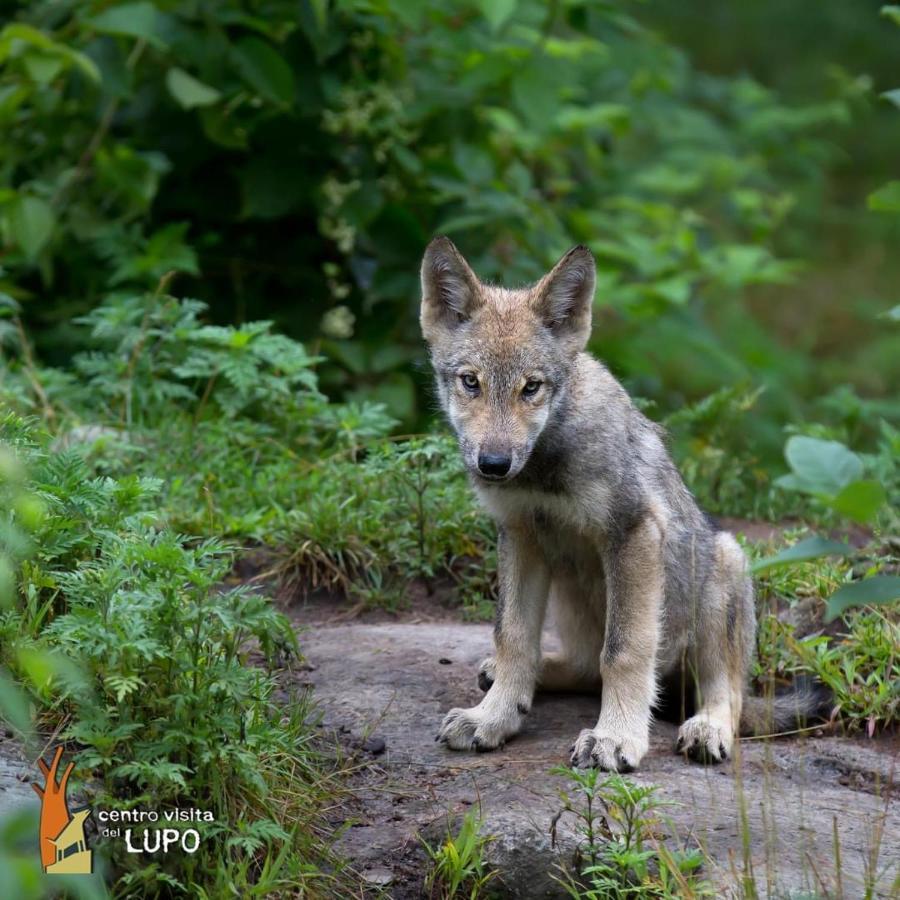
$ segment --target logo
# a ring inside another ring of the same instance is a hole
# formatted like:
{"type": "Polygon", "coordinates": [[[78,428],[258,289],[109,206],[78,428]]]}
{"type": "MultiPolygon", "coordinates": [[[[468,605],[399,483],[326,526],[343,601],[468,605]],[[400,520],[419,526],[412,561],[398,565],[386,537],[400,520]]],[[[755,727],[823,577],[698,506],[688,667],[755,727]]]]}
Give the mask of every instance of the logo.
{"type": "Polygon", "coordinates": [[[87,848],[83,826],[91,811],[85,806],[70,812],[66,795],[68,782],[74,763],[70,762],[57,783],[57,774],[63,748],[58,745],[50,767],[41,757],[37,763],[45,779],[45,785],[41,789],[36,783],[31,784],[41,801],[40,830],[40,850],[43,869],[47,874],[90,874],[92,870],[92,851],[87,848]]]}

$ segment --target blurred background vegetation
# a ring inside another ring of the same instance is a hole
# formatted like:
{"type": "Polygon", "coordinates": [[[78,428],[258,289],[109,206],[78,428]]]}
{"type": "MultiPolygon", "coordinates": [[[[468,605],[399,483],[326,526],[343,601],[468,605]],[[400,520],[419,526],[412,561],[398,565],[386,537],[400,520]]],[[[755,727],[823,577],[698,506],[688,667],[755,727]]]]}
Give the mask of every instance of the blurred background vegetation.
{"type": "Polygon", "coordinates": [[[900,115],[886,92],[895,87],[899,35],[876,3],[822,2],[813,16],[801,2],[751,4],[592,2],[337,2],[58,2],[6,4],[14,18],[1,37],[0,290],[19,303],[41,359],[62,365],[84,346],[84,333],[71,323],[111,292],[155,288],[162,274],[175,269],[173,292],[207,301],[214,322],[265,318],[323,355],[319,381],[331,397],[381,399],[405,430],[422,424],[431,411],[416,318],[418,261],[425,242],[437,232],[449,233],[485,276],[512,284],[535,278],[574,241],[590,244],[602,270],[593,347],[658,416],[724,386],[765,387],[739,438],[770,461],[780,450],[783,423],[804,415],[842,384],[897,414],[900,335],[877,318],[896,304],[898,218],[868,211],[865,198],[895,171],[900,152],[900,115]]]}
{"type": "MultiPolygon", "coordinates": [[[[51,732],[66,743],[95,798],[124,806],[206,800],[221,819],[190,867],[146,867],[104,848],[120,896],[162,896],[196,882],[208,889],[349,896],[318,815],[334,791],[304,702],[287,718],[281,673],[298,652],[290,622],[255,592],[231,583],[236,548],[264,548],[267,577],[394,609],[418,591],[447,590],[467,618],[489,618],[494,587],[493,527],[473,505],[451,441],[438,431],[417,319],[419,258],[432,235],[448,233],[484,277],[514,285],[538,277],[574,242],[591,246],[600,267],[592,348],[671,435],[674,455],[703,505],[718,514],[792,520],[799,543],[757,562],[761,623],[757,681],[810,672],[830,685],[847,728],[886,729],[900,717],[897,598],[900,419],[900,7],[840,0],[739,3],[611,0],[160,0],[0,3],[0,710],[18,742],[37,749],[51,732]],[[812,602],[818,629],[828,594],[843,631],[801,633],[779,613],[812,602]],[[809,525],[854,544],[804,534],[809,525]]],[[[0,872],[36,865],[22,833],[0,839],[0,872]]]]}

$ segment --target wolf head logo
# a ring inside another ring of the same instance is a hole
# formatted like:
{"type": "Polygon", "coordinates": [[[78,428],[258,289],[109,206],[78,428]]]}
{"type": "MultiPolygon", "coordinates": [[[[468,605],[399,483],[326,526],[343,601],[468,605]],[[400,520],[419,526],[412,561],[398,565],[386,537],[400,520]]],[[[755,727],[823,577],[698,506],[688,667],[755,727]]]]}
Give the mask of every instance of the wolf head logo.
{"type": "Polygon", "coordinates": [[[565,401],[568,377],[577,354],[583,350],[589,337],[596,276],[594,260],[589,250],[581,245],[572,249],[540,281],[521,289],[508,289],[482,283],[450,240],[439,236],[427,246],[421,269],[422,296],[420,320],[424,337],[429,345],[440,402],[455,432],[468,470],[481,481],[499,483],[511,480],[521,472],[556,409],[565,401]]]}

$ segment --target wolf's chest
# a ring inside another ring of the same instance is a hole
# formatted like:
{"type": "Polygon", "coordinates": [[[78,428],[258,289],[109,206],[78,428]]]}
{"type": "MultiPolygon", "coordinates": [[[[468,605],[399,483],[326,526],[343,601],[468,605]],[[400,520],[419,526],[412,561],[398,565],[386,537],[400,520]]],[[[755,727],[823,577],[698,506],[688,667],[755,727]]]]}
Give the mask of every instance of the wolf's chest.
{"type": "Polygon", "coordinates": [[[602,512],[602,503],[595,502],[588,507],[569,496],[530,491],[484,490],[478,492],[483,505],[501,526],[528,533],[530,543],[544,559],[553,573],[596,580],[603,572],[601,553],[604,540],[603,530],[598,514],[602,512]]]}
{"type": "Polygon", "coordinates": [[[537,516],[534,526],[535,544],[545,561],[552,575],[573,578],[578,581],[592,583],[603,578],[603,567],[600,543],[591,536],[552,519],[544,521],[542,516],[537,516]]]}

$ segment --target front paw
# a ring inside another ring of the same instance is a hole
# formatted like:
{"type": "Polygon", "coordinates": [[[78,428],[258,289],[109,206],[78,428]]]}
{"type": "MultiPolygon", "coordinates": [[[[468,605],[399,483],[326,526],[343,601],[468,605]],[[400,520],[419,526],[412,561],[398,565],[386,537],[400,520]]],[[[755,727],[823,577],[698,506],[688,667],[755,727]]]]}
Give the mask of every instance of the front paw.
{"type": "Polygon", "coordinates": [[[701,713],[692,717],[682,724],[676,745],[676,752],[686,754],[691,760],[705,764],[722,762],[730,756],[733,744],[733,730],[730,722],[721,721],[701,713]]]}
{"type": "Polygon", "coordinates": [[[606,771],[625,773],[635,770],[649,748],[649,735],[615,733],[611,730],[598,727],[594,729],[586,729],[581,732],[572,749],[571,758],[571,766],[579,768],[598,768],[606,771]]]}
{"type": "Polygon", "coordinates": [[[489,751],[502,747],[506,739],[518,731],[520,723],[516,721],[507,721],[492,718],[478,707],[468,708],[452,708],[445,717],[436,739],[454,750],[474,750],[482,752],[489,751]]]}

